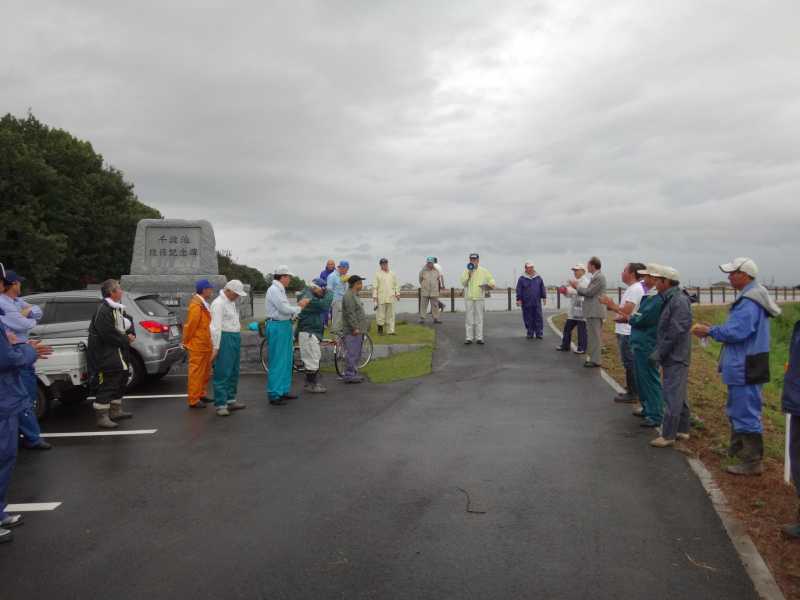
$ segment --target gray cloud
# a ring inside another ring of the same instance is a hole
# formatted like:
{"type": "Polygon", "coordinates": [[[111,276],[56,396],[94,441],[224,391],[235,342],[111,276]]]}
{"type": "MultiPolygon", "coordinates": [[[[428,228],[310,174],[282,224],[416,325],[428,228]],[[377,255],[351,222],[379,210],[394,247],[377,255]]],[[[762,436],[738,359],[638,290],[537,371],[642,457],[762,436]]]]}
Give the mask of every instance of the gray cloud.
{"type": "Polygon", "coordinates": [[[134,183],[140,198],[169,216],[212,220],[220,247],[266,271],[283,262],[307,277],[318,273],[325,258],[350,258],[356,271],[369,274],[385,254],[404,280],[413,280],[426,255],[438,254],[452,283],[468,252],[476,250],[504,284],[530,258],[549,282],[566,278],[569,264],[601,254],[613,276],[625,260],[655,260],[675,265],[689,279],[702,284],[720,279],[714,265],[735,255],[750,254],[780,283],[800,283],[798,227],[800,223],[800,79],[793,77],[800,55],[796,38],[797,6],[789,0],[766,4],[680,1],[662,5],[620,0],[599,7],[587,2],[298,2],[290,4],[145,2],[111,7],[95,0],[76,4],[12,1],[0,23],[0,110],[23,114],[30,106],[39,118],[87,140],[134,183]]]}

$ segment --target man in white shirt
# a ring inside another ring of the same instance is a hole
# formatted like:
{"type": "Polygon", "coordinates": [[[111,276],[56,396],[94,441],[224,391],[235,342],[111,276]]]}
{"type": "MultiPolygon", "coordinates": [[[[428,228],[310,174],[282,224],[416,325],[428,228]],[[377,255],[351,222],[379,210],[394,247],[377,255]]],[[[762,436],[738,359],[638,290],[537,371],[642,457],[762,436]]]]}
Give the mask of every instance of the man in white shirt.
{"type": "Polygon", "coordinates": [[[240,365],[241,339],[240,331],[241,327],[237,302],[239,298],[247,296],[241,280],[230,280],[211,304],[211,322],[210,327],[212,343],[212,362],[214,366],[213,384],[215,409],[218,416],[229,416],[231,411],[243,409],[246,405],[236,400],[238,385],[240,365]]]}
{"type": "Polygon", "coordinates": [[[630,342],[631,326],[627,321],[628,317],[636,311],[646,290],[639,278],[638,271],[644,271],[647,267],[641,263],[628,263],[622,271],[621,279],[627,286],[618,305],[610,298],[605,296],[601,299],[601,303],[605,304],[609,310],[618,314],[615,320],[615,330],[621,360],[625,370],[626,380],[626,391],[615,396],[613,401],[624,403],[634,403],[638,401],[638,394],[634,366],[634,357],[630,342]]]}
{"type": "Polygon", "coordinates": [[[280,265],[274,271],[272,284],[266,294],[267,339],[268,343],[268,364],[267,393],[270,405],[278,406],[298,397],[291,392],[294,345],[292,321],[310,301],[308,298],[301,300],[295,306],[289,302],[286,291],[293,275],[286,265],[280,265]]]}

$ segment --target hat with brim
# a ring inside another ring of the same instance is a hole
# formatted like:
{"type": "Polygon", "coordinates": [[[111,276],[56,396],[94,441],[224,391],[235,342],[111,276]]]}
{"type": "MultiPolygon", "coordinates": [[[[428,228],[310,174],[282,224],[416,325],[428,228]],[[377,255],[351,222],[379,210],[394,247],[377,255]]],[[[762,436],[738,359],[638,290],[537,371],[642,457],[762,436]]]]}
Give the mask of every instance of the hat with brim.
{"type": "Polygon", "coordinates": [[[348,285],[351,287],[360,281],[365,281],[365,278],[362,277],[358,275],[350,275],[347,280],[348,285]]]}
{"type": "Polygon", "coordinates": [[[277,277],[287,275],[293,278],[294,274],[290,270],[287,265],[279,265],[273,273],[277,277]]]}
{"type": "Polygon", "coordinates": [[[579,264],[577,264],[572,267],[571,268],[572,271],[583,270],[581,271],[586,271],[586,269],[585,265],[579,264]]]}
{"type": "Polygon", "coordinates": [[[660,266],[660,274],[655,276],[657,277],[673,281],[680,281],[680,276],[679,272],[675,269],[669,266],[660,266]]]}
{"type": "Polygon", "coordinates": [[[469,256],[469,258],[470,260],[475,259],[479,259],[479,254],[477,253],[471,253],[469,256]]]}
{"type": "Polygon", "coordinates": [[[25,278],[20,276],[14,271],[10,270],[6,270],[4,275],[3,280],[6,285],[12,285],[18,282],[24,282],[25,278]]]}
{"type": "Polygon", "coordinates": [[[196,282],[196,293],[200,294],[206,289],[213,289],[213,286],[208,279],[202,279],[196,282]]]}
{"type": "Polygon", "coordinates": [[[645,270],[638,270],[637,273],[639,275],[657,277],[661,277],[661,265],[654,263],[647,263],[645,270]]]}
{"type": "Polygon", "coordinates": [[[236,294],[240,297],[247,297],[248,294],[245,292],[243,283],[239,280],[234,279],[227,282],[224,288],[236,294]]]}
{"type": "Polygon", "coordinates": [[[757,265],[751,258],[745,257],[734,258],[731,262],[719,266],[720,270],[725,273],[730,273],[738,271],[745,273],[751,277],[755,278],[759,271],[757,265]]]}
{"type": "Polygon", "coordinates": [[[311,283],[311,287],[315,287],[321,289],[323,289],[327,287],[327,283],[324,279],[320,278],[314,278],[311,283]]]}

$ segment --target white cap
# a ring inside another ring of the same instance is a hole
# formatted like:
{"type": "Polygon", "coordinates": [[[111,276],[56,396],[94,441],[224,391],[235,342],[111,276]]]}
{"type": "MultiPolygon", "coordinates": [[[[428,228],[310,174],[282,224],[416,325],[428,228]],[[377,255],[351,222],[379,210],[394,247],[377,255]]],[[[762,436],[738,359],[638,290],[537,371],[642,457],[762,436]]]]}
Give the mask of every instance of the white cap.
{"type": "Polygon", "coordinates": [[[719,267],[722,272],[729,273],[740,271],[745,273],[754,279],[758,273],[758,268],[755,262],[751,258],[745,257],[734,258],[730,263],[720,265],[719,267]]]}
{"type": "Polygon", "coordinates": [[[524,267],[526,268],[530,267],[534,267],[534,266],[533,262],[529,261],[528,261],[524,263],[524,267]]]}
{"type": "Polygon", "coordinates": [[[679,272],[675,269],[671,267],[667,266],[660,266],[660,273],[659,277],[670,280],[675,281],[680,281],[680,276],[679,272]]]}
{"type": "Polygon", "coordinates": [[[279,276],[288,275],[293,277],[295,275],[288,269],[290,268],[286,265],[280,265],[273,271],[274,275],[279,276]]]}
{"type": "Polygon", "coordinates": [[[240,297],[246,297],[248,294],[245,292],[243,283],[239,280],[234,279],[227,282],[224,288],[233,292],[240,297]]]}
{"type": "Polygon", "coordinates": [[[579,270],[587,271],[585,270],[587,270],[585,265],[581,264],[577,264],[570,268],[574,271],[579,270]]]}
{"type": "Polygon", "coordinates": [[[655,263],[647,263],[645,270],[641,270],[637,271],[637,274],[642,275],[647,275],[655,277],[662,277],[661,273],[662,265],[655,263]]]}

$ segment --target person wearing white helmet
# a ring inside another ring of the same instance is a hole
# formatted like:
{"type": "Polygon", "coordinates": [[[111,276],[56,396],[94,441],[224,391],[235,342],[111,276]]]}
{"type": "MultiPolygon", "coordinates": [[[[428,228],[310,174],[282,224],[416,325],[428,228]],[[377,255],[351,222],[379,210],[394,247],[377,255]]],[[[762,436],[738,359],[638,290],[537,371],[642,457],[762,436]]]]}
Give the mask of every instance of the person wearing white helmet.
{"type": "Polygon", "coordinates": [[[781,311],[766,289],[756,281],[758,267],[750,257],[740,257],[718,267],[728,275],[730,285],[740,293],[731,307],[728,320],[721,325],[697,324],[692,330],[697,337],[710,337],[723,344],[719,368],[723,382],[728,386],[727,414],[732,429],[729,451],[729,455],[740,459],[740,464],[729,465],[726,469],[728,473],[738,475],[761,475],[763,468],[763,428],[761,419],[762,405],[762,386],[770,380],[769,362],[770,336],[769,318],[780,316],[781,311]]]}
{"type": "Polygon", "coordinates": [[[310,299],[306,298],[293,305],[288,300],[286,290],[293,276],[287,265],[280,265],[274,271],[272,283],[266,294],[266,305],[268,356],[267,396],[271,405],[278,406],[298,397],[291,392],[293,360],[293,331],[292,320],[309,304],[310,299]]]}
{"type": "Polygon", "coordinates": [[[214,403],[217,416],[229,416],[232,411],[243,409],[247,406],[236,399],[239,379],[241,342],[241,325],[237,302],[240,298],[248,296],[241,281],[233,279],[227,282],[211,305],[211,321],[210,325],[212,348],[214,403]]]}

